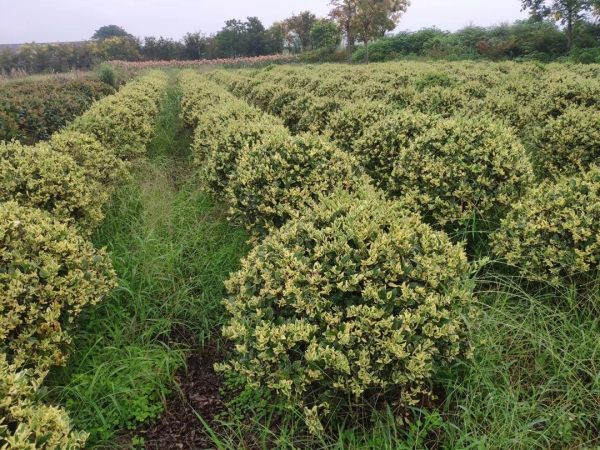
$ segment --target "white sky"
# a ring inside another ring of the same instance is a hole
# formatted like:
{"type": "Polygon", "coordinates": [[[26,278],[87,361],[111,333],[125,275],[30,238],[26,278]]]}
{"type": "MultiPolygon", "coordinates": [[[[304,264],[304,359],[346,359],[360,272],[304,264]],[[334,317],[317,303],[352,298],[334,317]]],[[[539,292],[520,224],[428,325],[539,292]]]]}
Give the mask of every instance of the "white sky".
{"type": "MultiPolygon", "coordinates": [[[[233,18],[243,19],[248,16],[258,16],[265,26],[306,9],[320,16],[327,16],[329,0],[20,0],[0,0],[0,43],[75,41],[88,39],[98,27],[109,24],[119,25],[135,36],[162,36],[180,39],[186,32],[200,30],[208,34],[217,31],[222,27],[225,20],[233,18]]],[[[436,26],[443,29],[455,30],[471,23],[486,26],[526,17],[520,10],[520,0],[412,0],[412,4],[397,28],[413,30],[428,26],[436,26]]]]}

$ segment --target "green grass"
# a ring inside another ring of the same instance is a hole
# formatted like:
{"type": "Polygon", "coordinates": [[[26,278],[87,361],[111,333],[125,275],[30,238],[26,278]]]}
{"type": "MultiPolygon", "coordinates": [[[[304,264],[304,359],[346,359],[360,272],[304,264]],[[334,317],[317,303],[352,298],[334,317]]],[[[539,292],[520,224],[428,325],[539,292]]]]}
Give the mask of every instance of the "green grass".
{"type": "MultiPolygon", "coordinates": [[[[600,314],[584,306],[592,303],[587,299],[581,299],[572,291],[550,294],[533,294],[522,288],[516,279],[496,275],[480,281],[479,298],[482,304],[482,314],[473,332],[476,347],[474,358],[463,365],[457,376],[448,375],[445,381],[449,396],[447,403],[448,423],[444,430],[447,448],[573,449],[598,448],[600,443],[600,314]]],[[[586,295],[594,295],[598,305],[598,291],[586,295]]]]}
{"type": "Polygon", "coordinates": [[[179,93],[173,83],[164,102],[156,135],[148,150],[149,160],[137,164],[133,171],[133,179],[116,194],[107,212],[107,217],[94,239],[95,244],[110,251],[119,279],[119,287],[109,298],[82,316],[75,329],[73,351],[67,367],[52,376],[49,385],[49,395],[66,406],[75,426],[91,433],[90,447],[111,447],[115,433],[128,428],[135,428],[140,422],[159,416],[163,409],[164,397],[174,388],[173,379],[176,370],[184,366],[186,352],[193,347],[198,347],[219,328],[222,320],[221,302],[223,281],[237,265],[246,248],[246,236],[244,232],[227,224],[221,207],[204,194],[189,172],[189,133],[181,129],[179,118],[179,93]]]}

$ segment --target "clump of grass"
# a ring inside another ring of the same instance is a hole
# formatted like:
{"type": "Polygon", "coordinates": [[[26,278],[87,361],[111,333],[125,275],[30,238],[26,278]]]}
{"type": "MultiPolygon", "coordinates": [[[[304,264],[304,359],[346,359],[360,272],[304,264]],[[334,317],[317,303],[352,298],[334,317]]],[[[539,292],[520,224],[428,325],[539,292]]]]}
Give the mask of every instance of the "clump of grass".
{"type": "Polygon", "coordinates": [[[78,326],[68,367],[52,376],[49,394],[65,404],[75,425],[92,433],[89,444],[96,446],[108,445],[115,432],[136,426],[143,421],[160,416],[165,397],[173,387],[174,372],[185,364],[185,355],[191,346],[200,346],[221,324],[222,282],[236,266],[246,248],[244,232],[228,224],[220,207],[201,191],[185,168],[190,166],[188,161],[189,137],[179,122],[179,91],[172,85],[164,104],[155,139],[148,149],[149,160],[135,166],[133,180],[116,194],[107,212],[107,218],[94,238],[95,245],[108,247],[119,277],[119,287],[110,297],[83,316],[78,326]]]}
{"type": "MultiPolygon", "coordinates": [[[[592,448],[600,444],[600,321],[597,312],[576,307],[581,302],[574,290],[565,290],[561,295],[551,290],[546,293],[533,293],[523,289],[521,279],[495,275],[480,279],[479,297],[483,311],[474,333],[476,348],[474,358],[444,380],[447,392],[448,421],[445,442],[451,448],[509,448],[513,449],[592,448]],[[557,299],[557,295],[570,298],[566,301],[557,299]],[[560,304],[574,306],[563,309],[560,304]]],[[[597,291],[586,295],[599,295],[597,291]]]]}

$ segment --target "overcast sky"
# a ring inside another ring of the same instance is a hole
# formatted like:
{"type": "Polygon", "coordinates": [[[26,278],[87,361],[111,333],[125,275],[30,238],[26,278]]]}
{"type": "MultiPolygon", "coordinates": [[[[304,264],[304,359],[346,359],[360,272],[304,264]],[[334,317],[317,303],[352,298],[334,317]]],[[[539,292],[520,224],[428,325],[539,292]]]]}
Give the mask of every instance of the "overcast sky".
{"type": "MultiPolygon", "coordinates": [[[[153,35],[180,39],[187,31],[217,32],[226,20],[232,18],[244,18],[248,16],[258,16],[266,26],[300,11],[309,10],[320,16],[325,16],[329,9],[327,0],[0,0],[0,43],[75,41],[88,39],[98,27],[108,24],[118,24],[137,37],[153,35]]],[[[412,0],[412,4],[397,28],[413,30],[434,25],[442,29],[455,30],[471,23],[486,26],[525,17],[524,13],[520,12],[520,0],[412,0]]]]}

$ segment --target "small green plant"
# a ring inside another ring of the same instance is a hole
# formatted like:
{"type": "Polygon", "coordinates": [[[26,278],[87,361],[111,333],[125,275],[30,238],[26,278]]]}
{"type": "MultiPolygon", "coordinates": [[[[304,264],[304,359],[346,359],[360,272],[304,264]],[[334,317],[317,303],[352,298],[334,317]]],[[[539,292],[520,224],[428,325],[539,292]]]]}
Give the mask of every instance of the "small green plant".
{"type": "Polygon", "coordinates": [[[104,83],[114,88],[118,88],[121,83],[120,77],[116,68],[112,64],[105,62],[97,66],[96,70],[96,74],[99,80],[104,83]]]}

